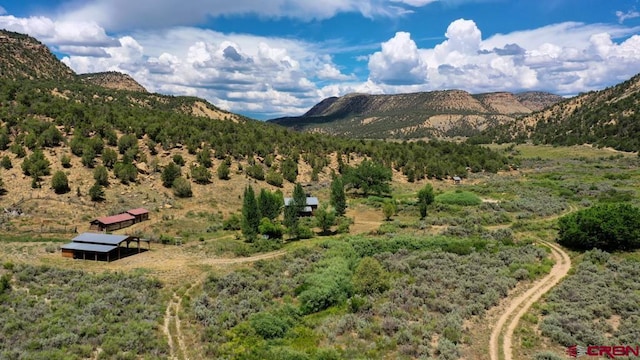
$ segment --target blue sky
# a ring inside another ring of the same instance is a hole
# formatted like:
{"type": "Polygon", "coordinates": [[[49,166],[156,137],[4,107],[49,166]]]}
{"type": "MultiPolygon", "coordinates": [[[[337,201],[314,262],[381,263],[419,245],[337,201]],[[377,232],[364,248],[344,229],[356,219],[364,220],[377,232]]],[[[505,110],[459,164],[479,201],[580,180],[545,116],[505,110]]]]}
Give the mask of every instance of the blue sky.
{"type": "Polygon", "coordinates": [[[475,93],[499,91],[547,91],[564,95],[599,89],[621,82],[640,72],[640,0],[519,0],[232,0],[7,0],[0,2],[0,28],[30,34],[49,46],[59,58],[77,72],[120,71],[132,76],[150,91],[168,94],[199,96],[222,108],[260,119],[301,114],[326,97],[354,93],[395,93],[449,89],[460,89],[475,93]]]}

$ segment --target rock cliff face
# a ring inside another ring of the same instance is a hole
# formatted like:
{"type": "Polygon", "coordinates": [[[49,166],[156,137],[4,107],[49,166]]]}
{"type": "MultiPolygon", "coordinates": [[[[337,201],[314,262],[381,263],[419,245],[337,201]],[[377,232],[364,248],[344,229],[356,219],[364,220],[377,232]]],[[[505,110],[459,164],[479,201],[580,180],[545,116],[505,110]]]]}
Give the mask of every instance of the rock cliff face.
{"type": "Polygon", "coordinates": [[[488,126],[513,121],[518,117],[537,111],[562,100],[560,96],[537,92],[514,94],[504,92],[480,94],[475,95],[459,90],[429,92],[389,95],[350,94],[342,97],[333,97],[323,100],[302,116],[270,120],[278,124],[302,130],[348,136],[378,138],[406,138],[467,136],[475,134],[488,126]]]}

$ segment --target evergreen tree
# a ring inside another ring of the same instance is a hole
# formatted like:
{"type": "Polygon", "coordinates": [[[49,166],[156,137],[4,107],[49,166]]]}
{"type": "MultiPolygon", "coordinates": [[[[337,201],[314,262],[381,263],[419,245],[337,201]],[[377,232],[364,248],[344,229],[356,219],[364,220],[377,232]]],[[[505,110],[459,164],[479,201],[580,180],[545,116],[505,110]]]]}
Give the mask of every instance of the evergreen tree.
{"type": "Polygon", "coordinates": [[[430,184],[426,184],[418,193],[418,202],[421,219],[424,219],[427,215],[427,210],[428,206],[434,202],[435,197],[434,193],[433,188],[430,184]]]}
{"type": "Polygon", "coordinates": [[[56,194],[62,194],[66,193],[70,191],[70,188],[68,183],[68,179],[65,173],[61,171],[58,171],[53,175],[52,180],[52,187],[54,190],[56,194]]]}
{"type": "Polygon", "coordinates": [[[300,213],[306,205],[306,195],[300,183],[297,183],[295,187],[294,186],[293,196],[289,203],[285,206],[284,213],[284,224],[288,229],[288,233],[293,237],[298,237],[300,228],[299,219],[300,221],[300,213]]]}
{"type": "Polygon", "coordinates": [[[283,204],[283,197],[281,191],[271,192],[265,189],[261,189],[260,193],[258,197],[258,205],[261,217],[266,218],[272,221],[276,219],[280,215],[283,204]]]}
{"type": "Polygon", "coordinates": [[[172,162],[170,162],[164,169],[161,175],[161,179],[164,187],[171,188],[173,184],[174,180],[181,176],[181,171],[179,166],[172,162]]]}
{"type": "Polygon", "coordinates": [[[260,221],[261,219],[259,211],[258,204],[256,200],[254,191],[251,186],[247,186],[244,192],[242,212],[242,219],[241,228],[244,236],[247,241],[252,242],[255,240],[259,230],[260,221]]]}
{"type": "Polygon", "coordinates": [[[331,184],[331,192],[330,203],[334,208],[337,216],[342,216],[345,214],[347,205],[346,202],[346,195],[344,189],[344,185],[341,177],[334,177],[334,178],[331,184]]]}

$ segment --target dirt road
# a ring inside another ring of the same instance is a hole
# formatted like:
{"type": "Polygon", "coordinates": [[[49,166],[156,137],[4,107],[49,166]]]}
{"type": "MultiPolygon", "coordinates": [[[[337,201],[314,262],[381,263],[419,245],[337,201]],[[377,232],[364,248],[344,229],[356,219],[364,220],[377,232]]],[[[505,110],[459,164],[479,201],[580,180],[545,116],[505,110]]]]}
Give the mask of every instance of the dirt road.
{"type": "Polygon", "coordinates": [[[513,360],[512,343],[513,335],[519,321],[529,308],[547,292],[553,288],[560,280],[568,274],[571,266],[571,261],[567,253],[558,246],[549,242],[543,242],[545,246],[548,246],[555,261],[555,264],[548,275],[538,281],[527,291],[510,302],[502,315],[498,320],[492,331],[490,339],[490,356],[491,360],[513,360]]]}
{"type": "MultiPolygon", "coordinates": [[[[181,326],[180,313],[182,309],[182,300],[184,296],[189,294],[193,289],[202,284],[207,274],[202,274],[199,278],[194,281],[185,292],[183,296],[179,296],[176,292],[173,293],[167,305],[162,329],[167,338],[170,351],[170,359],[189,359],[181,326]]],[[[235,264],[248,263],[275,258],[284,255],[286,251],[281,250],[248,257],[236,258],[229,258],[202,259],[196,262],[202,265],[220,266],[235,264]]]]}

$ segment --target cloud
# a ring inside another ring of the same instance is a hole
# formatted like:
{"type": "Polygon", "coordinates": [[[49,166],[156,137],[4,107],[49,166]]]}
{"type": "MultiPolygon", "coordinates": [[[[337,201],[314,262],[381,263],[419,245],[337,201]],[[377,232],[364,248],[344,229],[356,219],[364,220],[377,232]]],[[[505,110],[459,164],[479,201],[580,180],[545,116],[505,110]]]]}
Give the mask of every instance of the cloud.
{"type": "MultiPolygon", "coordinates": [[[[340,13],[358,13],[367,17],[388,16],[401,16],[409,11],[404,7],[396,5],[399,1],[383,0],[333,0],[319,1],[297,0],[236,0],[232,1],[222,0],[107,0],[92,0],[90,1],[76,1],[61,8],[60,12],[63,19],[88,19],[96,22],[111,31],[119,31],[137,29],[162,28],[177,26],[185,26],[201,24],[210,18],[244,15],[254,15],[265,18],[291,18],[305,21],[328,19],[340,13]]],[[[424,0],[404,0],[399,3],[414,6],[421,6],[429,3],[424,0]]]]}
{"type": "Polygon", "coordinates": [[[416,44],[411,38],[409,33],[405,32],[397,32],[393,38],[382,44],[382,50],[371,55],[369,61],[370,79],[376,82],[392,85],[405,85],[420,84],[427,81],[427,66],[420,55],[416,44]]]}
{"type": "Polygon", "coordinates": [[[451,23],[445,33],[446,40],[432,48],[418,49],[408,33],[398,33],[390,40],[381,44],[381,51],[372,54],[369,61],[369,87],[385,93],[395,93],[411,91],[425,91],[456,88],[474,92],[542,90],[565,95],[602,88],[627,79],[640,72],[640,35],[635,35],[639,29],[603,24],[562,23],[535,29],[507,34],[498,34],[485,39],[474,21],[459,19],[451,23]]]}
{"type": "Polygon", "coordinates": [[[4,15],[8,13],[7,12],[4,8],[5,7],[0,6],[0,15],[4,15]]]}
{"type": "Polygon", "coordinates": [[[95,46],[117,46],[117,41],[106,34],[105,30],[94,22],[76,21],[55,21],[47,17],[37,16],[26,18],[20,18],[10,15],[2,15],[0,18],[0,27],[12,31],[29,34],[50,45],[95,46]]]}
{"type": "Polygon", "coordinates": [[[634,9],[632,9],[626,12],[626,13],[622,11],[616,11],[616,17],[617,17],[620,24],[624,23],[626,20],[640,17],[640,12],[639,12],[634,9]]]}

